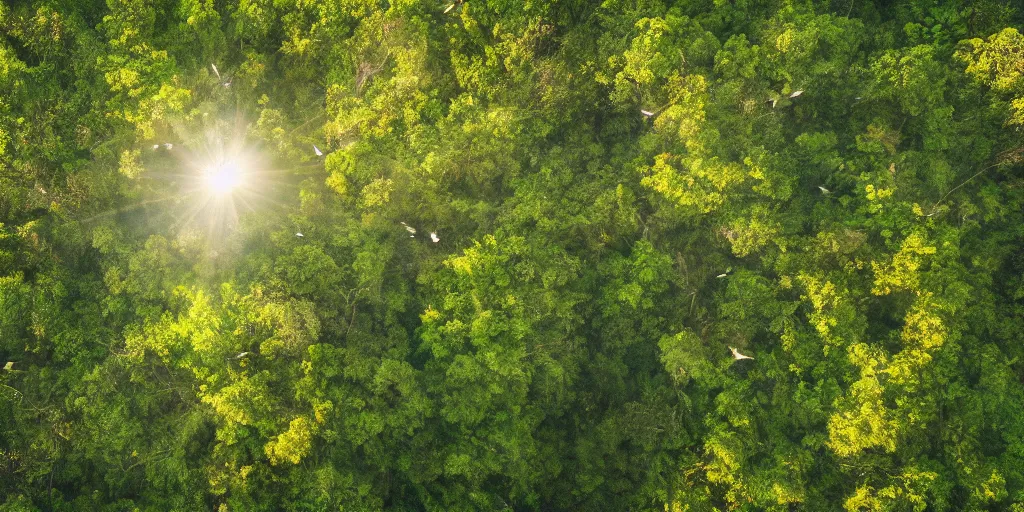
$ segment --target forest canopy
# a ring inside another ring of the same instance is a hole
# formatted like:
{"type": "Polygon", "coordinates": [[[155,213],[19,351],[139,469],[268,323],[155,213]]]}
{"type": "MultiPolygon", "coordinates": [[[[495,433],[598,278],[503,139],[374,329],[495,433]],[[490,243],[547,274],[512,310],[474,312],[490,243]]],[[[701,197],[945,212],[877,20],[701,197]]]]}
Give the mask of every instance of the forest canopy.
{"type": "Polygon", "coordinates": [[[457,511],[600,510],[939,511],[1024,509],[1024,10],[1000,0],[0,0],[0,511],[457,511]]]}

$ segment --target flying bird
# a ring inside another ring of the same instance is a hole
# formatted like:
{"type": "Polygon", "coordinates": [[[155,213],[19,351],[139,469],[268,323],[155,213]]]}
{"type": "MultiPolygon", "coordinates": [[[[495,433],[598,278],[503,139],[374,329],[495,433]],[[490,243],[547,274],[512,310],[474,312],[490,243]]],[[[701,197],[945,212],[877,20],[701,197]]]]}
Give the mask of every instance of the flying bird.
{"type": "MultiPolygon", "coordinates": [[[[215,64],[211,64],[211,66],[218,80],[222,80],[222,77],[218,69],[215,64]]],[[[229,78],[227,81],[222,82],[222,86],[226,88],[230,86],[232,82],[229,78]]]]}
{"type": "Polygon", "coordinates": [[[453,10],[456,6],[461,5],[463,4],[465,0],[456,0],[450,4],[444,11],[444,14],[446,14],[453,10]]]}
{"type": "Polygon", "coordinates": [[[12,361],[7,361],[3,369],[6,371],[12,371],[15,363],[12,361]]]}
{"type": "Polygon", "coordinates": [[[304,237],[303,233],[299,232],[298,231],[295,235],[296,237],[300,237],[300,238],[304,237]]]}
{"type": "Polygon", "coordinates": [[[323,154],[322,151],[314,144],[313,146],[315,154],[319,157],[324,155],[323,154]]]}
{"type": "Polygon", "coordinates": [[[799,90],[792,92],[789,96],[789,98],[794,98],[799,96],[805,91],[801,90],[799,90]]]}
{"type": "Polygon", "coordinates": [[[830,194],[830,190],[824,187],[819,185],[818,187],[822,193],[822,194],[826,195],[830,194]]]}
{"type": "Polygon", "coordinates": [[[430,235],[432,242],[436,243],[440,241],[440,239],[436,234],[435,232],[431,232],[430,235]]]}
{"type": "Polygon", "coordinates": [[[640,111],[644,116],[649,118],[655,115],[653,112],[641,109],[640,111]]]}
{"type": "Polygon", "coordinates": [[[732,353],[732,357],[736,360],[748,359],[752,360],[755,358],[741,354],[737,349],[733,347],[729,347],[732,353]]]}

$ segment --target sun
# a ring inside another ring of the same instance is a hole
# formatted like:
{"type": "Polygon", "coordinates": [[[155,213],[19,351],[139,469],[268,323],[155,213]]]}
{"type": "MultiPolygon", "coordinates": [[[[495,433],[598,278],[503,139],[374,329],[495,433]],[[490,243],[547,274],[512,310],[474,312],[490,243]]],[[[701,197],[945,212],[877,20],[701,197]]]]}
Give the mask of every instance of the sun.
{"type": "Polygon", "coordinates": [[[169,231],[181,234],[202,233],[211,246],[221,246],[235,239],[230,236],[241,228],[246,217],[256,223],[266,220],[268,214],[286,211],[300,180],[305,178],[303,167],[284,162],[248,136],[251,126],[239,115],[233,120],[218,116],[208,116],[192,122],[183,121],[166,134],[174,142],[153,144],[150,156],[151,189],[146,191],[150,197],[138,203],[140,207],[161,202],[161,207],[151,210],[163,215],[158,223],[169,231]]]}
{"type": "Polygon", "coordinates": [[[242,184],[242,173],[238,161],[227,161],[207,169],[203,177],[203,182],[208,193],[217,196],[224,196],[229,195],[242,184]]]}

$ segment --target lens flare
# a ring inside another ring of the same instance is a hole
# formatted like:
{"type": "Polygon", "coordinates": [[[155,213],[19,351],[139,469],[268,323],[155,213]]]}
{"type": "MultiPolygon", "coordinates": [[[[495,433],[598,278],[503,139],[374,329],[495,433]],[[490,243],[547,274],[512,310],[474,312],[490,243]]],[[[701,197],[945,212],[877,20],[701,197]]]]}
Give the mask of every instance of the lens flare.
{"type": "Polygon", "coordinates": [[[231,194],[241,183],[241,172],[238,163],[234,161],[229,161],[207,170],[204,179],[205,185],[207,189],[212,195],[223,196],[231,194]]]}
{"type": "Polygon", "coordinates": [[[173,143],[155,144],[156,149],[145,153],[147,180],[138,182],[142,188],[142,200],[125,207],[100,213],[86,220],[137,211],[137,220],[151,227],[186,238],[201,235],[214,253],[222,252],[241,239],[231,236],[244,226],[244,216],[257,224],[268,220],[267,215],[272,212],[283,214],[291,208],[301,181],[324,164],[320,160],[298,165],[264,149],[259,141],[249,140],[248,135],[252,126],[239,115],[233,120],[220,116],[209,115],[195,122],[179,120],[168,126],[173,143]]]}

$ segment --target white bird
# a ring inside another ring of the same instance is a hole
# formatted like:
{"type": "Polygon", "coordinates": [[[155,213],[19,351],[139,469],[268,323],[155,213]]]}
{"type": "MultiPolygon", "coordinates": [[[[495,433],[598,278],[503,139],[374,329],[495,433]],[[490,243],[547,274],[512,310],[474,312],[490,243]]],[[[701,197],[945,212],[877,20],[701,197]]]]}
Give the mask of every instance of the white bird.
{"type": "Polygon", "coordinates": [[[154,144],[152,148],[154,151],[159,149],[160,148],[160,144],[154,144]]]}
{"type": "Polygon", "coordinates": [[[216,76],[217,76],[218,80],[221,79],[221,76],[218,69],[215,64],[211,64],[211,66],[216,76]]]}
{"type": "Polygon", "coordinates": [[[650,117],[654,116],[654,114],[653,112],[641,109],[640,112],[645,116],[649,118],[650,117]]]}
{"type": "Polygon", "coordinates": [[[727,277],[728,273],[724,273],[717,275],[716,278],[722,278],[727,277]]]}
{"type": "Polygon", "coordinates": [[[165,143],[163,144],[166,149],[169,150],[173,149],[173,144],[171,143],[165,143]]]}
{"type": "Polygon", "coordinates": [[[316,156],[323,156],[323,154],[321,150],[314,144],[313,146],[316,156]]]}
{"type": "Polygon", "coordinates": [[[246,351],[239,353],[236,357],[235,355],[234,359],[241,359],[250,355],[251,355],[251,353],[246,351]]]}
{"type": "Polygon", "coordinates": [[[772,108],[775,108],[777,104],[777,99],[772,98],[767,101],[771,104],[772,108]]]}
{"type": "Polygon", "coordinates": [[[737,349],[733,347],[729,347],[732,353],[733,358],[736,360],[748,359],[752,360],[755,358],[741,354],[737,349]]]}
{"type": "Polygon", "coordinates": [[[8,361],[5,365],[3,369],[6,371],[12,371],[15,363],[12,361],[8,361]]]}
{"type": "Polygon", "coordinates": [[[300,238],[304,237],[303,233],[299,232],[298,231],[295,235],[296,237],[300,237],[300,238]]]}
{"type": "Polygon", "coordinates": [[[232,83],[230,79],[222,84],[224,88],[230,87],[232,83]]]}
{"type": "Polygon", "coordinates": [[[416,233],[416,229],[408,225],[404,222],[400,222],[409,233],[414,235],[416,233]]]}
{"type": "Polygon", "coordinates": [[[789,98],[794,98],[799,96],[805,91],[801,90],[799,90],[792,92],[789,96],[789,98]]]}
{"type": "Polygon", "coordinates": [[[455,3],[451,3],[444,11],[444,14],[446,14],[450,12],[454,8],[456,4],[455,3]]]}
{"type": "Polygon", "coordinates": [[[826,195],[830,194],[830,190],[824,187],[819,185],[818,187],[822,193],[822,194],[826,195]]]}
{"type": "Polygon", "coordinates": [[[431,240],[435,243],[439,242],[440,239],[439,238],[436,234],[435,232],[431,232],[430,235],[431,240]]]}

